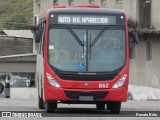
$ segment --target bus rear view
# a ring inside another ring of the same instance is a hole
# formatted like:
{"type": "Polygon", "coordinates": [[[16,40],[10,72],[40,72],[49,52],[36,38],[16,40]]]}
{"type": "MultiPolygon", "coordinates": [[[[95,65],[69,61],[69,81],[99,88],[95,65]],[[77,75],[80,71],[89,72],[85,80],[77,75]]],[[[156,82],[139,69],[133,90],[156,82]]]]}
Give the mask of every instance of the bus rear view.
{"type": "Polygon", "coordinates": [[[128,27],[126,16],[123,11],[113,10],[98,8],[88,8],[77,7],[73,8],[61,8],[48,10],[45,16],[41,17],[38,29],[39,38],[39,51],[37,57],[37,78],[38,82],[39,104],[39,109],[45,108],[47,112],[54,112],[57,108],[57,103],[78,104],[96,104],[97,110],[103,110],[106,108],[112,112],[110,113],[119,113],[121,108],[121,103],[127,100],[129,69],[128,27]]]}

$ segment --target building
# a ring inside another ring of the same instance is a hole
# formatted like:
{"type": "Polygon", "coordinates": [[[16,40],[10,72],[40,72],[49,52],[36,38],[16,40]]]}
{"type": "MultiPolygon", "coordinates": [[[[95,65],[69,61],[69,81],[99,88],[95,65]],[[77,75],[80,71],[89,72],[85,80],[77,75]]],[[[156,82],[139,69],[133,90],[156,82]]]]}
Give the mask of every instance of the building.
{"type": "Polygon", "coordinates": [[[160,59],[160,53],[159,55],[160,47],[160,23],[159,18],[160,4],[160,0],[44,0],[34,0],[34,16],[38,16],[48,9],[53,7],[54,6],[58,6],[63,5],[67,6],[80,5],[93,4],[97,4],[104,8],[108,8],[119,9],[125,10],[128,17],[128,21],[136,25],[136,27],[139,33],[140,42],[139,43],[136,47],[131,45],[130,50],[130,83],[136,85],[143,86],[147,86],[156,88],[160,88],[160,73],[159,75],[160,65],[159,63],[160,59]]]}
{"type": "MultiPolygon", "coordinates": [[[[33,39],[33,35],[30,30],[3,30],[5,31],[1,32],[0,39],[0,83],[4,83],[3,84],[6,88],[6,81],[9,81],[10,87],[10,89],[8,89],[10,94],[9,97],[14,98],[25,98],[36,97],[32,94],[36,92],[32,92],[35,91],[36,91],[35,84],[36,61],[36,54],[33,53],[34,45],[33,39]]],[[[7,92],[3,91],[5,97],[7,92]]]]}

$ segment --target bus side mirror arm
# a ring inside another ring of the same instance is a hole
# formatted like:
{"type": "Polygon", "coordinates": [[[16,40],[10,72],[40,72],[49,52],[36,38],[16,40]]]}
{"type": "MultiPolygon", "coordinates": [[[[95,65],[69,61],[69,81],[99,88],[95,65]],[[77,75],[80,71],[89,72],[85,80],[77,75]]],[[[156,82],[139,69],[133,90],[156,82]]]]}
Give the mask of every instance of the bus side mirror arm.
{"type": "Polygon", "coordinates": [[[40,39],[39,35],[40,37],[39,32],[39,26],[37,25],[35,26],[34,26],[32,30],[31,30],[34,35],[35,41],[37,43],[41,42],[40,41],[40,39]]]}
{"type": "Polygon", "coordinates": [[[134,29],[134,31],[131,31],[133,43],[138,44],[139,43],[139,39],[137,31],[134,25],[129,23],[128,25],[129,27],[134,29]]]}
{"type": "Polygon", "coordinates": [[[132,38],[134,43],[137,44],[139,43],[139,40],[137,32],[133,31],[132,32],[132,38]]]}

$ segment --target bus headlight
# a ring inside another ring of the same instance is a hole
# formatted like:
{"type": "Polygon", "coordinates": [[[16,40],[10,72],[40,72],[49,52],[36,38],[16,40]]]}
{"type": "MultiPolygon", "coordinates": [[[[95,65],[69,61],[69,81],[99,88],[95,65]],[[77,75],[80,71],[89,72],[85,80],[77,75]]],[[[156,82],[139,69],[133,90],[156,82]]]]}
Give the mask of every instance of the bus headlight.
{"type": "Polygon", "coordinates": [[[113,88],[118,88],[122,87],[122,86],[124,83],[127,77],[127,74],[123,75],[112,87],[113,88]]]}
{"type": "Polygon", "coordinates": [[[58,83],[53,77],[51,77],[53,76],[48,73],[46,73],[46,75],[48,79],[48,80],[52,86],[57,87],[55,88],[60,88],[61,87],[58,83]]]}

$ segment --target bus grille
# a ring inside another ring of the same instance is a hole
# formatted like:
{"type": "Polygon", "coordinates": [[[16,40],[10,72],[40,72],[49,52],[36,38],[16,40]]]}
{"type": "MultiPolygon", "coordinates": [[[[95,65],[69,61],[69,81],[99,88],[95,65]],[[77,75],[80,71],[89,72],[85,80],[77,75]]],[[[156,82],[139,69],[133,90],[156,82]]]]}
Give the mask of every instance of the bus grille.
{"type": "Polygon", "coordinates": [[[72,75],[58,74],[58,75],[62,80],[66,80],[81,81],[104,81],[109,80],[107,81],[112,80],[116,77],[116,73],[115,75],[98,75],[94,76],[88,75],[72,75]]]}
{"type": "Polygon", "coordinates": [[[87,92],[73,91],[64,91],[67,97],[71,99],[79,99],[80,96],[93,96],[94,100],[102,99],[106,97],[108,93],[109,92],[87,92]]]}

